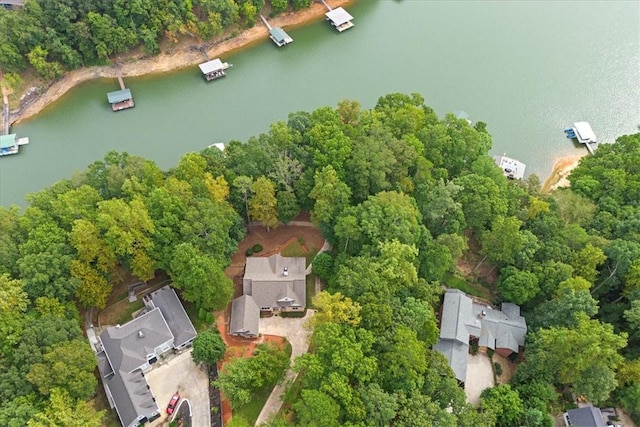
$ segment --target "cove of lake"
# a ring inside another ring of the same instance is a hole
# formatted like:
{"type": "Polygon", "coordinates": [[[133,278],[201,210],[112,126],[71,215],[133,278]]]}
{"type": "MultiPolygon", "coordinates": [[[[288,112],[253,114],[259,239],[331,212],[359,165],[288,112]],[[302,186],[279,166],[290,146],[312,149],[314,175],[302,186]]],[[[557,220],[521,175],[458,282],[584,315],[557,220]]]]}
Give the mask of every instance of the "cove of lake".
{"type": "Polygon", "coordinates": [[[483,1],[361,0],[346,9],[354,16],[355,28],[339,34],[322,20],[297,28],[287,30],[295,42],[279,50],[266,38],[250,47],[221,58],[235,65],[223,79],[206,84],[195,65],[173,73],[124,79],[136,99],[136,108],[114,114],[106,101],[106,92],[118,89],[116,80],[97,80],[81,84],[34,118],[11,129],[32,142],[17,155],[0,158],[0,205],[24,204],[24,196],[71,175],[114,149],[156,160],[161,168],[173,167],[185,152],[200,150],[213,143],[240,140],[265,132],[273,121],[286,119],[289,112],[314,109],[347,98],[357,100],[366,108],[372,108],[379,96],[393,92],[420,93],[439,115],[464,109],[473,121],[486,121],[494,142],[491,154],[506,154],[527,164],[527,174],[535,173],[544,179],[550,172],[556,157],[580,154],[584,149],[567,141],[562,130],[576,121],[588,120],[602,142],[612,142],[620,135],[636,132],[640,119],[640,7],[636,1],[483,1]]]}

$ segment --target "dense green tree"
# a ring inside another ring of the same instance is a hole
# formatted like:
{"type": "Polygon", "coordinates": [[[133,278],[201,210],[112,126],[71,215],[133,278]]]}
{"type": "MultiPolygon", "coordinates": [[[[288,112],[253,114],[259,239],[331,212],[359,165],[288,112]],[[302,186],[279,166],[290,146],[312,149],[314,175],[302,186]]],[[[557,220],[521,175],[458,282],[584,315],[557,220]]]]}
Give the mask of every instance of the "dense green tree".
{"type": "Polygon", "coordinates": [[[96,411],[92,404],[86,401],[73,399],[69,394],[62,390],[57,389],[53,389],[43,411],[36,413],[28,423],[28,427],[57,427],[61,426],[76,427],[99,427],[103,425],[102,422],[105,415],[105,411],[96,411]]]}
{"type": "Polygon", "coordinates": [[[309,427],[337,427],[341,425],[339,421],[340,413],[340,406],[332,397],[321,391],[310,389],[303,389],[301,392],[300,400],[295,403],[294,407],[300,426],[309,427]]]}
{"type": "Polygon", "coordinates": [[[514,267],[505,267],[501,272],[498,287],[503,298],[507,301],[521,305],[532,299],[539,291],[538,277],[532,272],[520,270],[514,267]]]}
{"type": "Polygon", "coordinates": [[[340,178],[332,166],[326,166],[315,173],[314,186],[309,196],[315,201],[311,215],[312,220],[323,232],[325,236],[332,237],[333,235],[332,229],[335,224],[337,218],[344,208],[348,206],[350,202],[351,192],[349,188],[340,178]]]}
{"type": "Polygon", "coordinates": [[[193,343],[192,358],[197,363],[214,364],[221,360],[224,356],[226,350],[226,346],[217,328],[211,328],[198,334],[193,343]]]}
{"type": "Polygon", "coordinates": [[[223,267],[218,261],[194,248],[191,244],[183,243],[176,247],[171,265],[170,273],[174,284],[177,288],[182,290],[184,299],[195,303],[197,307],[207,310],[224,308],[229,302],[233,294],[233,285],[230,279],[224,275],[223,267]]]}
{"type": "Polygon", "coordinates": [[[503,427],[507,427],[519,425],[524,411],[523,403],[517,391],[512,389],[508,384],[504,385],[502,384],[495,387],[485,389],[481,394],[481,407],[483,411],[496,413],[496,426],[503,427]]]}
{"type": "Polygon", "coordinates": [[[275,187],[272,181],[263,177],[259,177],[254,183],[252,187],[253,196],[249,203],[249,209],[253,219],[262,223],[268,229],[277,227],[278,223],[277,200],[275,194],[275,187]]]}
{"type": "Polygon", "coordinates": [[[26,378],[36,386],[41,394],[48,395],[55,389],[63,390],[75,399],[85,399],[93,394],[98,383],[92,371],[97,367],[96,358],[87,341],[83,339],[77,339],[61,343],[53,346],[51,350],[43,356],[43,363],[33,364],[26,378]]]}

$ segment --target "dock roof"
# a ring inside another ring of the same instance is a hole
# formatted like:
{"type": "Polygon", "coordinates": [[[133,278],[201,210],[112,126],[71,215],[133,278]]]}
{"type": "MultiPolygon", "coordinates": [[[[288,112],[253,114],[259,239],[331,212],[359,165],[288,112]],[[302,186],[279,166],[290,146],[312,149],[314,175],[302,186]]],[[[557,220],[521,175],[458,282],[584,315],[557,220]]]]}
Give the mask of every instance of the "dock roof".
{"type": "Polygon", "coordinates": [[[13,146],[16,145],[16,134],[10,134],[8,135],[0,135],[0,149],[5,149],[13,146]]]}
{"type": "Polygon", "coordinates": [[[222,61],[218,58],[215,59],[198,65],[204,75],[208,74],[213,72],[218,71],[223,69],[223,65],[222,61]]]}
{"type": "Polygon", "coordinates": [[[270,35],[274,38],[277,43],[281,44],[286,42],[292,38],[281,28],[279,27],[274,27],[270,29],[269,30],[270,35]]]}
{"type": "Polygon", "coordinates": [[[597,142],[596,136],[589,123],[587,122],[577,122],[573,124],[578,135],[580,142],[597,142]]]}
{"type": "Polygon", "coordinates": [[[121,90],[110,92],[107,94],[108,100],[109,103],[114,104],[125,101],[133,98],[130,89],[126,88],[121,90]]]}
{"type": "Polygon", "coordinates": [[[331,10],[324,15],[336,26],[340,26],[354,19],[348,12],[341,7],[331,10]]]}

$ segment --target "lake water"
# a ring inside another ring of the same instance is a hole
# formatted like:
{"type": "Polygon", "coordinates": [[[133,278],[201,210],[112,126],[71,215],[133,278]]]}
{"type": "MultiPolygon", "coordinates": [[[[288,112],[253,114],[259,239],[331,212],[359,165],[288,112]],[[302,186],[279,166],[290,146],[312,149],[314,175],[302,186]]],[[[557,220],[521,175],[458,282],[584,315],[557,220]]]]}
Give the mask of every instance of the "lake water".
{"type": "Polygon", "coordinates": [[[473,121],[485,121],[494,141],[492,154],[506,154],[527,164],[527,174],[535,173],[545,179],[557,157],[581,153],[585,149],[574,145],[564,137],[563,129],[577,121],[589,121],[601,142],[612,142],[620,135],[636,132],[640,121],[640,2],[633,1],[483,1],[361,0],[346,9],[354,16],[355,28],[339,34],[322,20],[300,27],[287,30],[295,42],[279,50],[267,39],[221,59],[234,64],[224,79],[206,83],[195,65],[174,73],[124,79],[137,101],[134,109],[113,113],[106,101],[106,92],[118,89],[116,79],[92,81],[80,85],[32,119],[11,129],[31,142],[17,155],[0,158],[0,205],[23,204],[25,194],[39,190],[82,169],[111,150],[123,150],[152,159],[165,169],[174,166],[184,152],[201,150],[210,144],[234,139],[242,141],[267,130],[270,123],[287,117],[288,113],[335,104],[345,98],[358,100],[365,108],[372,108],[379,96],[392,92],[419,92],[440,116],[456,110],[465,110],[473,121]]]}

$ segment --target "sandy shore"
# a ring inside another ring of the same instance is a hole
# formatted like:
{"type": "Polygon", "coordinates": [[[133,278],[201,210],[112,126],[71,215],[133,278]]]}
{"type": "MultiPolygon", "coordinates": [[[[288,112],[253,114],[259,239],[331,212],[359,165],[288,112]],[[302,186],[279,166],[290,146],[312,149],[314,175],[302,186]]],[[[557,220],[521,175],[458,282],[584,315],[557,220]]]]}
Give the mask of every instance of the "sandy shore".
{"type": "Polygon", "coordinates": [[[584,154],[567,156],[556,159],[551,175],[546,179],[542,187],[541,192],[546,194],[554,190],[559,187],[569,187],[570,185],[568,177],[572,170],[578,166],[580,159],[586,155],[586,151],[584,154]]]}
{"type": "MultiPolygon", "coordinates": [[[[165,52],[153,57],[122,63],[121,70],[124,77],[166,72],[198,64],[206,60],[204,53],[211,59],[244,47],[263,39],[268,38],[268,31],[259,19],[255,26],[242,32],[235,37],[215,43],[211,42],[197,43],[194,39],[193,43],[183,43],[170,47],[171,52],[165,52]]],[[[17,113],[12,113],[11,122],[16,124],[34,116],[50,104],[54,102],[79,83],[96,78],[116,78],[115,68],[106,66],[97,66],[70,71],[60,80],[52,84],[41,96],[17,113]]],[[[297,26],[322,18],[327,10],[323,4],[315,2],[308,9],[284,14],[268,20],[272,26],[287,27],[297,26]]],[[[356,0],[325,0],[332,8],[349,5],[356,0]]]]}

